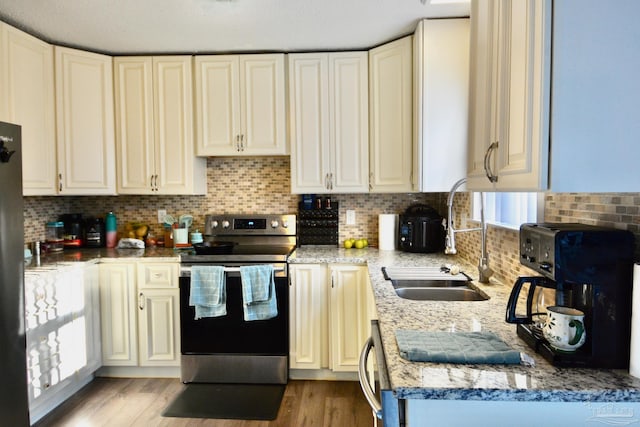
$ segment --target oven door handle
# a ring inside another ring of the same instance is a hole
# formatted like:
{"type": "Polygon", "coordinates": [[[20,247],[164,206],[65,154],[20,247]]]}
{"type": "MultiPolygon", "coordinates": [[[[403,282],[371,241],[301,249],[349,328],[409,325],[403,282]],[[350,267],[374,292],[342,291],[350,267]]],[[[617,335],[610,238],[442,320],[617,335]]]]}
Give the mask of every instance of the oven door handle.
{"type": "MultiPolygon", "coordinates": [[[[191,274],[191,267],[189,266],[181,266],[180,269],[180,276],[183,277],[189,277],[191,274]]],[[[224,273],[239,273],[240,271],[240,267],[225,267],[224,273]]],[[[274,267],[274,272],[276,273],[285,271],[285,267],[274,267]]]]}
{"type": "Polygon", "coordinates": [[[367,371],[368,357],[374,346],[374,342],[372,337],[369,337],[365,343],[360,355],[358,369],[358,377],[361,388],[369,405],[371,408],[373,413],[378,419],[382,419],[382,405],[377,399],[372,386],[368,378],[367,371]]]}

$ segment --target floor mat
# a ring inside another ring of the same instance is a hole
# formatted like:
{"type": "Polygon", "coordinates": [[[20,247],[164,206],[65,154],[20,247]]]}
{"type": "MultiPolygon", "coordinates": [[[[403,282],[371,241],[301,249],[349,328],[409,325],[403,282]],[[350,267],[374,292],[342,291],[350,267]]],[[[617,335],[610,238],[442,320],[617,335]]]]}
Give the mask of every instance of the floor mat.
{"type": "Polygon", "coordinates": [[[277,416],[286,385],[260,384],[208,384],[192,383],[185,385],[185,388],[165,410],[162,415],[166,417],[197,418],[228,419],[259,420],[274,420],[277,416]]]}

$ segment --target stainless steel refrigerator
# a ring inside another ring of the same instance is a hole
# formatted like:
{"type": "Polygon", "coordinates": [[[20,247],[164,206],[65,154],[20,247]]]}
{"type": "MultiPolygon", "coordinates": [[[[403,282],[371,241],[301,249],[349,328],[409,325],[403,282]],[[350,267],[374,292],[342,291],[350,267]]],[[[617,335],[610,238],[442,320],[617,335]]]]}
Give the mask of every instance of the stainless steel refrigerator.
{"type": "Polygon", "coordinates": [[[29,426],[29,420],[26,363],[26,330],[24,312],[24,251],[21,136],[21,126],[0,122],[0,379],[0,424],[10,426],[29,426]]]}

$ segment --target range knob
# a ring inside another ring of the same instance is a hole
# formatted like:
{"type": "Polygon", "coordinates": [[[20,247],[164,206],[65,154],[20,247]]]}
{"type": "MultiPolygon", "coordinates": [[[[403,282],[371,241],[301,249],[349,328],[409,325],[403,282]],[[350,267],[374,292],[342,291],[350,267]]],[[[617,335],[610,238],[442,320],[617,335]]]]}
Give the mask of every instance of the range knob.
{"type": "Polygon", "coordinates": [[[271,223],[271,227],[275,229],[276,228],[279,226],[279,222],[276,220],[272,220],[271,223]]]}
{"type": "Polygon", "coordinates": [[[282,227],[286,229],[289,226],[288,221],[284,220],[282,224],[282,227]]]}
{"type": "Polygon", "coordinates": [[[218,221],[215,220],[211,222],[211,227],[215,229],[216,228],[217,228],[219,224],[218,225],[218,221]]]}
{"type": "Polygon", "coordinates": [[[222,227],[223,229],[227,229],[231,226],[230,225],[229,221],[225,220],[223,221],[222,222],[222,227]]]}

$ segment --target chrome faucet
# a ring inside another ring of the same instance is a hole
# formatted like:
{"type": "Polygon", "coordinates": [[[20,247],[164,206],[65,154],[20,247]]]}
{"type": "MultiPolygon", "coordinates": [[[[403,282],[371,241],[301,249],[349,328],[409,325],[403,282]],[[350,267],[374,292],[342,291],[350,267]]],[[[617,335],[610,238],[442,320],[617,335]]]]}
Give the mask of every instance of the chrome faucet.
{"type": "Polygon", "coordinates": [[[466,182],[467,178],[462,178],[453,185],[449,193],[447,200],[448,213],[446,230],[445,249],[445,254],[456,254],[457,252],[455,245],[455,234],[460,232],[481,231],[481,254],[478,267],[479,275],[479,281],[483,283],[488,283],[489,279],[493,273],[488,264],[488,255],[486,247],[486,233],[487,229],[484,214],[484,194],[480,193],[481,205],[481,226],[476,228],[471,228],[455,230],[453,226],[453,202],[454,196],[458,188],[466,182]]]}

